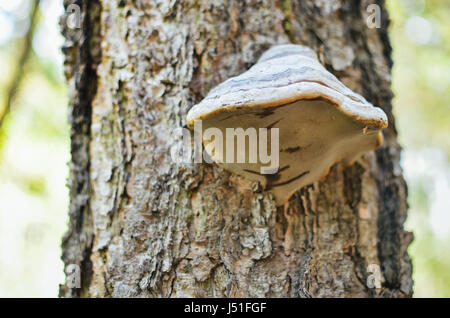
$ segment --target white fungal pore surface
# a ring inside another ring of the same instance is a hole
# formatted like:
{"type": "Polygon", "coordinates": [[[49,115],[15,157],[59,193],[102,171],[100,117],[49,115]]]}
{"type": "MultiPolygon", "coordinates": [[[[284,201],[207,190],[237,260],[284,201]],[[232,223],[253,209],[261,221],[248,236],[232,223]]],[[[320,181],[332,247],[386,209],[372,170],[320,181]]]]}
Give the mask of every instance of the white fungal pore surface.
{"type": "Polygon", "coordinates": [[[234,143],[234,158],[232,162],[226,162],[227,154],[227,147],[224,141],[222,149],[217,149],[213,141],[204,139],[205,149],[216,163],[228,170],[252,180],[261,182],[264,188],[274,194],[278,206],[283,204],[296,191],[306,185],[318,180],[327,172],[329,167],[336,162],[352,163],[359,155],[376,148],[382,143],[379,128],[375,125],[366,125],[344,115],[332,104],[321,99],[314,100],[302,100],[282,106],[262,109],[240,109],[231,113],[225,112],[203,120],[203,129],[214,128],[219,128],[225,137],[227,127],[241,127],[245,131],[249,128],[259,127],[268,128],[268,150],[272,149],[270,134],[270,128],[279,128],[279,145],[274,149],[279,149],[279,163],[278,170],[272,174],[261,174],[261,167],[268,166],[259,160],[255,163],[250,163],[249,157],[250,151],[250,139],[246,138],[245,144],[234,143]],[[237,163],[237,153],[245,153],[245,163],[237,163]]]}

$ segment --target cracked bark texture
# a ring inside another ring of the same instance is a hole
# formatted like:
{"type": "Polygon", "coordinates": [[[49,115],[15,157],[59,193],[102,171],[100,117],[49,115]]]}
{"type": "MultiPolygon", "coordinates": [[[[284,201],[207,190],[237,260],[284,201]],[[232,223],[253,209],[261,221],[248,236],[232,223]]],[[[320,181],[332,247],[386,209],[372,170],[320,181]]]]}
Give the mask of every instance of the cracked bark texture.
{"type": "Polygon", "coordinates": [[[65,2],[65,7],[75,2],[81,9],[82,29],[70,29],[62,16],[66,59],[65,70],[69,85],[72,158],[70,165],[70,225],[63,241],[63,259],[66,265],[77,264],[81,269],[81,289],[60,286],[60,296],[66,297],[407,297],[412,295],[411,263],[406,250],[413,236],[402,228],[407,212],[406,196],[407,190],[399,163],[400,153],[391,106],[392,93],[390,88],[391,50],[387,33],[388,17],[383,1],[377,1],[382,9],[382,26],[378,29],[367,28],[367,6],[375,1],[313,0],[244,1],[222,0],[80,0],[65,2]],[[322,63],[348,86],[385,111],[389,118],[389,128],[384,131],[385,142],[379,150],[365,155],[350,167],[335,164],[326,179],[301,189],[291,200],[287,212],[275,206],[273,198],[248,181],[209,164],[178,165],[170,159],[170,149],[176,142],[173,129],[185,126],[186,112],[217,84],[248,69],[269,46],[290,42],[308,45],[318,53],[322,63]],[[381,267],[381,288],[369,288],[367,282],[371,274],[367,269],[372,263],[381,267]]]}

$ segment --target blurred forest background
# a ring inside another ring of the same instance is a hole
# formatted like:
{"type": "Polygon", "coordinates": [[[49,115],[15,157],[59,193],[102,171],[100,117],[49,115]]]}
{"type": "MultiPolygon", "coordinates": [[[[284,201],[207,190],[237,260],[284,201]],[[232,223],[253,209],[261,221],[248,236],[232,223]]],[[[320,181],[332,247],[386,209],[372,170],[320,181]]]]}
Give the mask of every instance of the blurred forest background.
{"type": "MultiPolygon", "coordinates": [[[[57,297],[59,283],[64,281],[63,265],[60,259],[60,243],[67,226],[68,192],[66,185],[70,157],[69,128],[67,122],[67,92],[63,75],[63,58],[60,48],[64,41],[59,32],[59,18],[63,11],[62,0],[41,0],[37,7],[34,0],[0,0],[0,297],[57,297]]],[[[434,0],[387,0],[391,21],[390,30],[394,64],[392,81],[395,95],[394,106],[400,141],[403,147],[402,165],[409,187],[409,215],[406,226],[416,236],[409,250],[414,265],[415,297],[450,297],[450,64],[450,1],[434,0]]]]}

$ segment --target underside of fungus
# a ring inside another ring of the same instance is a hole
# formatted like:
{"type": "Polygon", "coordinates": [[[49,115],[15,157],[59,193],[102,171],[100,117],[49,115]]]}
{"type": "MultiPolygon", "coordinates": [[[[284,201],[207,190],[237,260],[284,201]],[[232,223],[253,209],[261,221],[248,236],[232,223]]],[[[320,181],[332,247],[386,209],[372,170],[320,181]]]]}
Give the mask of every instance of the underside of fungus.
{"type": "MultiPolygon", "coordinates": [[[[381,130],[387,126],[387,118],[384,112],[350,90],[320,64],[314,51],[302,45],[278,45],[265,52],[256,64],[243,74],[229,79],[210,91],[206,98],[192,108],[187,115],[187,126],[193,130],[195,122],[202,121],[202,133],[209,128],[219,129],[226,136],[228,128],[256,129],[259,134],[261,128],[267,128],[267,149],[278,152],[278,169],[263,172],[267,164],[258,157],[256,162],[249,160],[251,152],[256,150],[250,146],[251,138],[247,135],[245,144],[240,148],[234,143],[234,156],[245,151],[245,162],[224,160],[227,156],[227,142],[223,142],[223,147],[218,147],[210,137],[202,136],[205,149],[211,158],[225,169],[255,181],[259,181],[265,190],[273,193],[278,205],[282,205],[299,189],[318,180],[326,174],[331,165],[340,161],[350,164],[361,155],[378,147],[382,144],[381,130]],[[272,128],[278,128],[278,137],[273,145],[272,128]]],[[[262,138],[258,135],[258,142],[262,138]]]]}

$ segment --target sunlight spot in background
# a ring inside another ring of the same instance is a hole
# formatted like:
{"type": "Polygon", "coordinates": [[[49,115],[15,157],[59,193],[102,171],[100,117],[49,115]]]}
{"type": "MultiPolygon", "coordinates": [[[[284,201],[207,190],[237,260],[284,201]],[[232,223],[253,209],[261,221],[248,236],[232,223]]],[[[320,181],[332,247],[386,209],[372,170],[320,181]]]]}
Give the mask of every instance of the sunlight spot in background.
{"type": "Polygon", "coordinates": [[[13,21],[12,20],[4,11],[0,10],[0,46],[4,44],[9,40],[13,33],[14,25],[13,21]]]}
{"type": "Polygon", "coordinates": [[[402,155],[402,165],[404,169],[404,174],[410,187],[418,186],[418,182],[422,184],[426,193],[428,200],[427,200],[429,215],[427,222],[431,228],[434,235],[441,240],[450,240],[450,165],[444,152],[436,148],[427,148],[418,150],[405,150],[402,155]]]}
{"type": "Polygon", "coordinates": [[[14,11],[22,7],[23,5],[24,0],[0,0],[0,9],[2,9],[6,11],[14,11]]]}
{"type": "MultiPolygon", "coordinates": [[[[0,0],[0,11],[3,10],[16,20],[23,20],[28,18],[29,11],[31,7],[32,3],[31,0],[0,0]]],[[[56,1],[54,2],[58,2],[60,1],[56,1]]]]}
{"type": "Polygon", "coordinates": [[[16,38],[20,38],[26,35],[30,25],[29,20],[25,18],[26,19],[16,19],[14,27],[14,31],[12,36],[16,38]]]}
{"type": "Polygon", "coordinates": [[[64,42],[64,38],[60,32],[59,21],[59,17],[63,14],[64,10],[60,1],[50,0],[43,0],[40,4],[41,11],[44,17],[43,22],[39,26],[36,32],[33,43],[33,48],[40,57],[53,61],[57,65],[59,69],[62,69],[63,59],[61,48],[64,42]]]}
{"type": "MultiPolygon", "coordinates": [[[[0,11],[7,15],[12,23],[13,27],[12,34],[11,32],[10,36],[18,38],[23,37],[26,33],[29,27],[29,22],[28,15],[31,4],[31,0],[24,0],[10,1],[0,0],[0,11]]],[[[0,27],[0,33],[3,31],[0,27]]]]}
{"type": "Polygon", "coordinates": [[[409,17],[405,24],[405,32],[410,40],[416,43],[424,45],[435,44],[439,42],[439,37],[437,32],[430,21],[422,17],[418,16],[409,17]]]}

